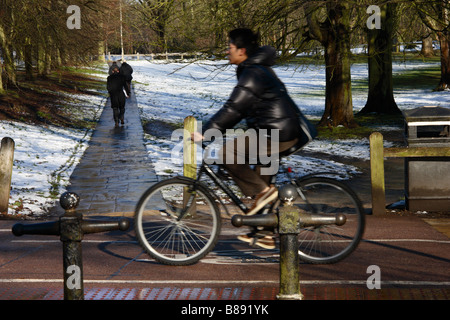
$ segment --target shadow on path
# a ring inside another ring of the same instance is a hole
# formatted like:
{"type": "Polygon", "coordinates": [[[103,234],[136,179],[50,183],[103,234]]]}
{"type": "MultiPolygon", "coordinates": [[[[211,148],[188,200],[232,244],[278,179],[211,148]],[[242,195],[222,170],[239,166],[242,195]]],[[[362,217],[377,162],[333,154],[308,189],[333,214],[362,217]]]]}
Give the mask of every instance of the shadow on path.
{"type": "MultiPolygon", "coordinates": [[[[140,197],[148,187],[158,180],[144,144],[144,135],[134,90],[126,103],[125,124],[118,127],[114,127],[113,114],[109,98],[106,104],[99,121],[89,143],[89,146],[71,176],[67,191],[75,193],[81,197],[78,211],[84,215],[108,214],[127,215],[133,211],[140,197]]],[[[60,215],[64,213],[58,202],[51,212],[52,215],[60,215]]]]}

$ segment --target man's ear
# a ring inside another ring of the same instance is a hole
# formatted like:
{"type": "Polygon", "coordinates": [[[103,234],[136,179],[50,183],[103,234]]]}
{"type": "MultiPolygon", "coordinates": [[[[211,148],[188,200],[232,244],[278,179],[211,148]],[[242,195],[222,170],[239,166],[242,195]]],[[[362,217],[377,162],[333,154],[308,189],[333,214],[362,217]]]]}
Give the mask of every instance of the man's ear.
{"type": "Polygon", "coordinates": [[[243,51],[241,51],[241,55],[243,56],[245,56],[243,55],[248,56],[246,48],[239,48],[243,51]]]}

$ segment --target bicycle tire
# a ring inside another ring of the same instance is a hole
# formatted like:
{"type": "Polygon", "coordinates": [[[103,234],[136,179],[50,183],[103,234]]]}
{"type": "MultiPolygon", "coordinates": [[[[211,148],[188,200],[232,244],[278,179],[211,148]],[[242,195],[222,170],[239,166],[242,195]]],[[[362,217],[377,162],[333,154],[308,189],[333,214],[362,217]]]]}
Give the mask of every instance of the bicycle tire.
{"type": "Polygon", "coordinates": [[[315,264],[328,264],[335,263],[342,260],[355,250],[362,238],[365,227],[365,213],[361,202],[354,191],[341,181],[325,177],[309,177],[305,179],[298,179],[295,183],[297,187],[301,189],[304,199],[298,196],[294,204],[301,209],[301,214],[313,214],[324,217],[332,217],[338,214],[344,214],[346,218],[346,222],[341,226],[333,224],[314,226],[303,226],[298,237],[299,249],[299,258],[305,262],[315,264]]]}
{"type": "Polygon", "coordinates": [[[148,189],[141,197],[135,209],[135,230],[138,241],[147,253],[158,262],[169,265],[183,266],[194,264],[204,257],[213,249],[217,242],[221,227],[220,211],[207,188],[191,179],[183,178],[172,178],[157,183],[148,189]],[[194,194],[195,191],[195,200],[187,213],[180,219],[181,212],[185,208],[186,195],[194,194]]]}

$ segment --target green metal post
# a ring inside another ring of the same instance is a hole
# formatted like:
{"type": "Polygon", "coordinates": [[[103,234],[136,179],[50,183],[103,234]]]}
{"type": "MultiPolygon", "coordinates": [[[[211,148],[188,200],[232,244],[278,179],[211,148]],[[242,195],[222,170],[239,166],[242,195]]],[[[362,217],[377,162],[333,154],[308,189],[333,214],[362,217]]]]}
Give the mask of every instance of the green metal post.
{"type": "Polygon", "coordinates": [[[82,257],[82,240],[84,234],[104,232],[116,230],[126,231],[129,227],[129,222],[125,218],[118,221],[89,221],[83,220],[82,214],[75,212],[80,200],[79,196],[73,193],[66,192],[60,198],[60,203],[65,212],[57,222],[50,222],[31,225],[15,224],[12,229],[14,236],[21,236],[25,234],[44,235],[59,235],[63,246],[63,268],[64,290],[64,300],[84,300],[83,270],[82,257]]]}
{"type": "Polygon", "coordinates": [[[300,290],[298,244],[298,235],[300,231],[300,214],[299,209],[293,206],[292,201],[295,197],[296,191],[294,187],[289,185],[284,188],[280,189],[280,199],[284,202],[282,207],[279,208],[279,225],[278,225],[280,237],[280,291],[277,297],[280,300],[301,300],[303,297],[300,290]]]}

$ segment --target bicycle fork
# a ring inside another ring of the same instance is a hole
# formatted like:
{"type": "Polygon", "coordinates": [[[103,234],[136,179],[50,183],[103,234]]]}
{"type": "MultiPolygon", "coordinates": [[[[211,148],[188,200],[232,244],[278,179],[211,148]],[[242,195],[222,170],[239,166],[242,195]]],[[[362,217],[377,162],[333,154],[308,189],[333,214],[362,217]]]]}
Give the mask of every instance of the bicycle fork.
{"type": "Polygon", "coordinates": [[[180,221],[187,216],[191,215],[194,216],[195,210],[196,194],[196,190],[195,185],[194,183],[194,188],[188,187],[187,186],[183,192],[183,207],[180,213],[177,218],[177,221],[180,221]]]}

